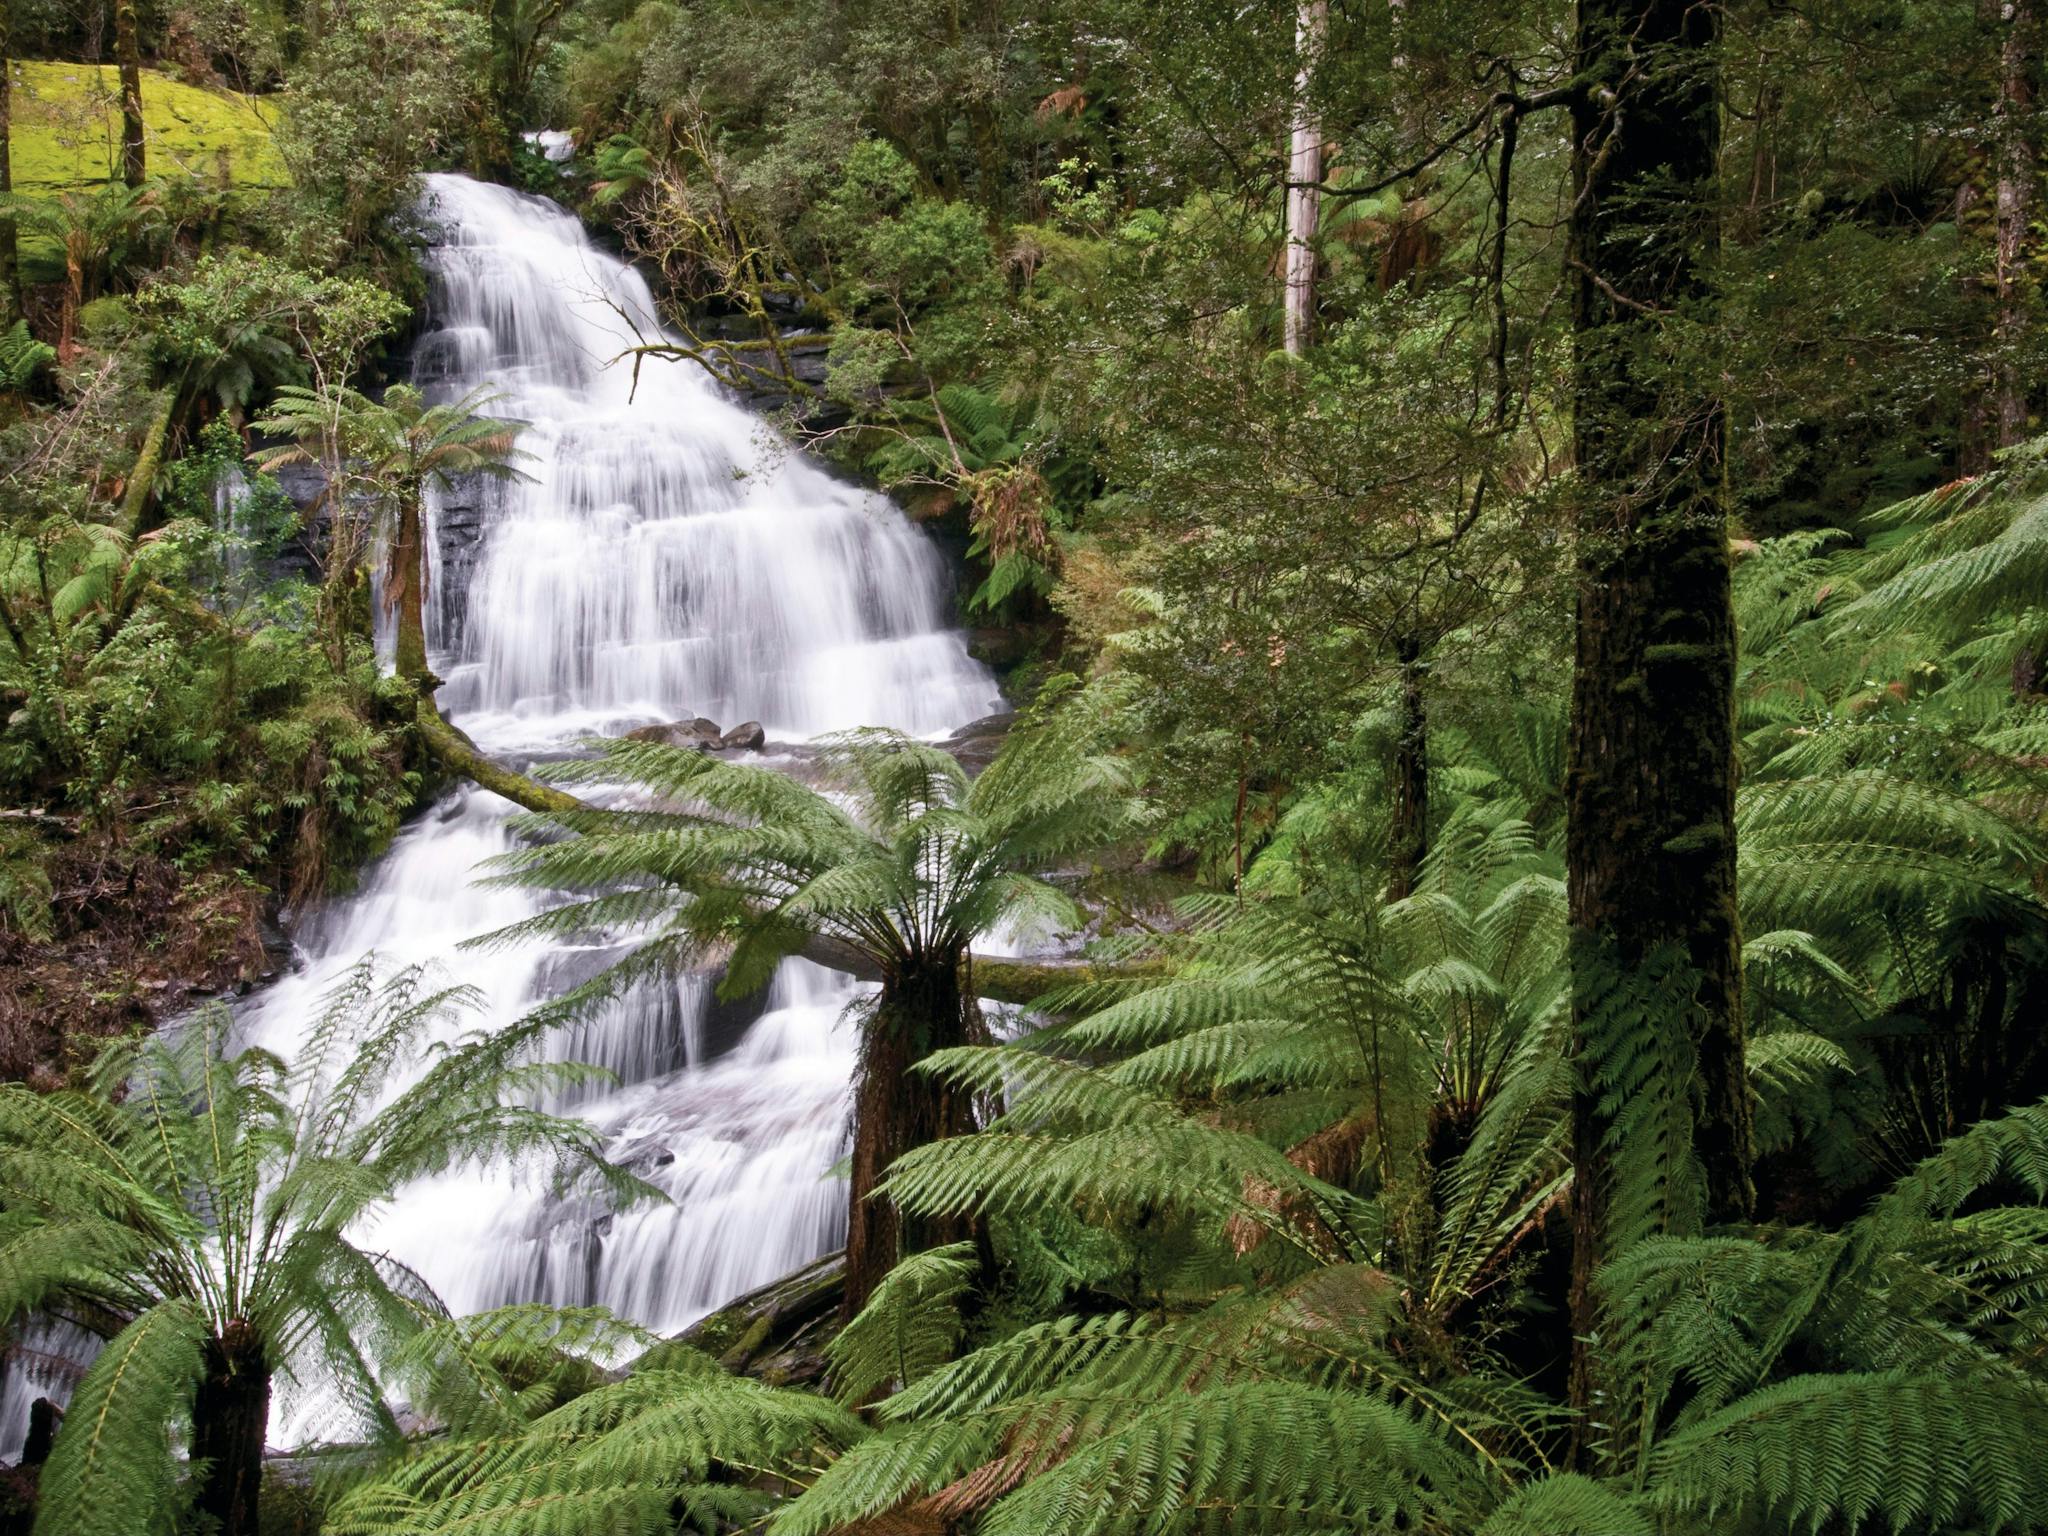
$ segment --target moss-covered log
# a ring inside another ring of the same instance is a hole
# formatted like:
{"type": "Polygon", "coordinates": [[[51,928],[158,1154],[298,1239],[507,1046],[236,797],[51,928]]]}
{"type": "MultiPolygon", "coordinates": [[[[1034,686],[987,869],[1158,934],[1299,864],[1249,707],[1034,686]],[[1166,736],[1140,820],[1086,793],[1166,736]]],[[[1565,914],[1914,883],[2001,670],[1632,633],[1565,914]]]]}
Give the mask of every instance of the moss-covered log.
{"type": "Polygon", "coordinates": [[[429,700],[422,701],[417,720],[420,737],[431,754],[444,768],[527,809],[543,813],[561,813],[586,808],[583,802],[562,790],[544,784],[490,759],[465,735],[447,722],[429,700]]]}
{"type": "Polygon", "coordinates": [[[822,1348],[840,1313],[846,1273],[844,1252],[835,1252],[737,1299],[692,1325],[675,1339],[715,1356],[727,1370],[780,1385],[801,1384],[818,1379],[824,1368],[822,1348]]]}
{"type": "Polygon", "coordinates": [[[165,388],[160,394],[148,428],[125,487],[122,508],[122,527],[132,539],[144,532],[144,520],[162,464],[178,402],[179,389],[174,385],[165,388]]]}

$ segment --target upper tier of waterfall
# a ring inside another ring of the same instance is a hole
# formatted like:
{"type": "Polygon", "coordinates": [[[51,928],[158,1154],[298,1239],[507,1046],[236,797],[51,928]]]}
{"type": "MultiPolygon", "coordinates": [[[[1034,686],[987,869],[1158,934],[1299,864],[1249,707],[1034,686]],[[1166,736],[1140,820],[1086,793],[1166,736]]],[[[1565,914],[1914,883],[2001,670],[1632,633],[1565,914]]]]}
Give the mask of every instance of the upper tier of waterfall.
{"type": "Polygon", "coordinates": [[[648,286],[638,273],[594,245],[577,219],[549,201],[451,175],[429,177],[430,210],[443,236],[429,253],[433,325],[415,354],[419,378],[445,390],[484,384],[503,393],[494,411],[525,420],[526,481],[488,490],[482,544],[467,578],[434,583],[433,626],[445,707],[486,745],[518,749],[655,718],[758,719],[785,740],[856,725],[891,725],[919,735],[948,729],[992,708],[996,693],[944,620],[949,576],[935,550],[889,502],[842,481],[786,445],[689,362],[649,359],[636,372],[628,348],[662,338],[648,286]]]}

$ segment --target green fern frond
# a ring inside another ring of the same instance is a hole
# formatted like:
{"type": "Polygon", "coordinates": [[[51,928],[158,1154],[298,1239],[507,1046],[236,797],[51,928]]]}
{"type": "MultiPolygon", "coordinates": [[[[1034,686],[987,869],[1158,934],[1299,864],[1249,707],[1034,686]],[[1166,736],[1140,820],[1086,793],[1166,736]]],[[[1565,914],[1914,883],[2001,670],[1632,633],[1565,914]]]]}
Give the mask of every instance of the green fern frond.
{"type": "Polygon", "coordinates": [[[169,1532],[177,1504],[171,1431],[183,1415],[202,1370],[202,1350],[209,1331],[199,1309],[186,1298],[172,1298],[145,1310],[110,1340],[81,1379],[40,1480],[35,1529],[37,1536],[132,1536],[136,1532],[169,1532]]]}
{"type": "Polygon", "coordinates": [[[1576,1473],[1559,1472],[1525,1485],[1496,1507],[1479,1528],[1476,1536],[1659,1536],[1651,1518],[1631,1498],[1616,1489],[1576,1473]]]}
{"type": "Polygon", "coordinates": [[[883,1391],[900,1391],[926,1376],[952,1357],[964,1328],[959,1302],[972,1284],[979,1266],[972,1243],[960,1243],[909,1256],[891,1271],[858,1314],[826,1346],[835,1397],[848,1404],[865,1403],[883,1391]]]}
{"type": "Polygon", "coordinates": [[[1715,1415],[1664,1439],[1650,1459],[1646,1500],[1665,1517],[1729,1521],[1745,1514],[1815,1529],[1831,1519],[1852,1527],[1879,1520],[1898,1532],[1922,1523],[2004,1530],[2032,1519],[2048,1496],[2048,1462],[2038,1451],[2048,1427],[2048,1389],[1999,1381],[1928,1379],[1899,1374],[1801,1376],[1760,1388],[1715,1415]]]}

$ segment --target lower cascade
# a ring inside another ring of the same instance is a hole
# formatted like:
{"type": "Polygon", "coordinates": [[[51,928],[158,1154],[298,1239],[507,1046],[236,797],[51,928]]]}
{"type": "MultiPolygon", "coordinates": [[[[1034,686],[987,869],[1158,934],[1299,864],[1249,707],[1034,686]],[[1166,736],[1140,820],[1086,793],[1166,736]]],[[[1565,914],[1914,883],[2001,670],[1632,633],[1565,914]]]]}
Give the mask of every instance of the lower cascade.
{"type": "MultiPolygon", "coordinates": [[[[574,752],[580,739],[681,717],[763,722],[768,748],[860,724],[938,735],[998,706],[994,681],[946,626],[950,578],[939,555],[890,502],[840,481],[790,449],[690,365],[648,360],[635,383],[628,347],[660,335],[649,287],[630,267],[593,245],[576,218],[547,200],[452,174],[427,177],[432,321],[415,354],[419,382],[454,395],[482,383],[503,391],[492,412],[525,420],[523,480],[490,488],[474,506],[435,506],[429,626],[444,710],[487,751],[526,762],[574,752]]],[[[762,996],[734,1005],[714,1000],[715,975],[690,975],[643,990],[560,1038],[557,1054],[609,1067],[618,1085],[570,1106],[608,1136],[610,1153],[672,1198],[615,1214],[569,1208],[507,1173],[462,1172],[412,1187],[368,1238],[419,1270],[458,1314],[519,1301],[604,1305],[655,1330],[673,1330],[841,1243],[845,1192],[828,1172],[844,1151],[854,1032],[841,1018],[858,985],[835,972],[792,959],[762,996]]],[[[604,946],[531,942],[487,952],[458,946],[536,911],[533,894],[478,885],[476,865],[515,844],[507,801],[463,788],[411,824],[354,894],[301,924],[299,966],[240,1012],[246,1040],[288,1058],[338,977],[372,950],[383,973],[428,960],[482,997],[464,1028],[506,1025],[616,956],[604,946]]],[[[321,1438],[322,1425],[289,1409],[273,1414],[272,1443],[321,1438]]]]}

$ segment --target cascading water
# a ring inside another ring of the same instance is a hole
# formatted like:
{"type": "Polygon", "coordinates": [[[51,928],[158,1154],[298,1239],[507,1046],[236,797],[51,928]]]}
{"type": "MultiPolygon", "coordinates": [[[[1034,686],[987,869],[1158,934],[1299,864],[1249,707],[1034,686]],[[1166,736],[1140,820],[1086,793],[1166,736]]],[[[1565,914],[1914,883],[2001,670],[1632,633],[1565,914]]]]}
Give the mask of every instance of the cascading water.
{"type": "MultiPolygon", "coordinates": [[[[433,176],[427,196],[444,238],[429,255],[435,326],[418,345],[417,376],[444,394],[485,383],[505,392],[493,411],[526,420],[527,481],[493,488],[481,508],[437,507],[431,628],[444,708],[488,750],[514,757],[563,753],[585,736],[691,715],[762,722],[781,741],[866,723],[934,735],[997,707],[997,690],[944,622],[947,575],[937,554],[890,503],[842,483],[783,446],[688,363],[648,362],[635,389],[623,349],[658,332],[650,292],[637,273],[592,245],[575,219],[545,200],[454,176],[433,176]]],[[[791,960],[752,1007],[715,1004],[709,975],[646,990],[561,1041],[560,1055],[610,1066],[620,1086],[572,1106],[605,1132],[613,1152],[673,1198],[616,1215],[565,1209],[503,1175],[452,1175],[409,1191],[370,1237],[419,1269],[458,1312],[523,1300],[606,1305],[656,1329],[672,1329],[836,1246],[843,1235],[843,1187],[824,1177],[843,1150],[853,1041],[841,1018],[855,984],[809,963],[791,960]]],[[[601,946],[531,945],[485,954],[457,947],[535,910],[531,895],[473,884],[475,865],[512,846],[503,799],[463,789],[410,826],[354,895],[301,926],[301,968],[244,1009],[246,1038],[289,1057],[339,972],[371,950],[384,970],[425,960],[487,999],[468,1027],[507,1023],[617,955],[601,946]]]]}

